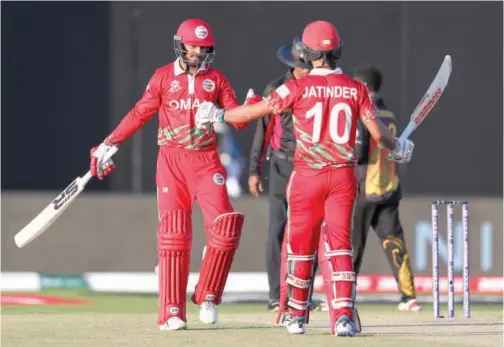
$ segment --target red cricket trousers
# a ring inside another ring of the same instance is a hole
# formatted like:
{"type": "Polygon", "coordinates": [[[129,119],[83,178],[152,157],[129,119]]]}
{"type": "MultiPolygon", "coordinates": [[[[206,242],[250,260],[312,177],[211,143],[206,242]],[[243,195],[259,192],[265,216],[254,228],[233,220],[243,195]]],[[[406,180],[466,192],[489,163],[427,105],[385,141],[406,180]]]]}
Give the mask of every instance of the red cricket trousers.
{"type": "Polygon", "coordinates": [[[219,215],[234,211],[228,196],[225,182],[227,177],[226,171],[222,165],[216,150],[206,151],[193,151],[161,146],[158,154],[156,178],[158,199],[158,213],[161,218],[167,211],[184,210],[191,214],[194,202],[197,201],[203,213],[205,229],[208,230],[219,215]]]}
{"type": "Polygon", "coordinates": [[[159,150],[156,175],[158,199],[158,210],[160,222],[158,229],[159,294],[158,317],[158,324],[164,324],[171,317],[177,316],[186,322],[186,300],[192,242],[192,208],[196,199],[203,213],[207,242],[206,251],[202,264],[198,283],[193,296],[193,302],[200,303],[205,300],[211,300],[219,304],[234,254],[238,246],[244,216],[240,214],[230,214],[233,210],[226,189],[226,173],[215,150],[211,151],[201,152],[170,148],[161,146],[159,150]]]}
{"type": "MultiPolygon", "coordinates": [[[[326,254],[318,254],[319,258],[326,256],[330,259],[329,264],[331,273],[324,273],[332,278],[326,280],[333,283],[334,287],[328,286],[332,293],[328,298],[334,302],[334,318],[344,315],[352,316],[352,297],[353,283],[347,279],[353,271],[352,266],[351,247],[351,235],[353,215],[358,192],[358,184],[354,167],[342,167],[316,171],[309,169],[293,169],[287,189],[288,213],[288,219],[285,236],[288,253],[294,256],[312,256],[318,250],[322,223],[325,222],[325,228],[327,244],[326,254]]],[[[297,261],[290,271],[293,276],[301,280],[310,280],[313,264],[309,261],[297,261]]],[[[308,290],[293,287],[291,293],[294,303],[304,303],[308,301],[308,290]]],[[[306,314],[302,310],[298,310],[299,315],[306,314]]]]}

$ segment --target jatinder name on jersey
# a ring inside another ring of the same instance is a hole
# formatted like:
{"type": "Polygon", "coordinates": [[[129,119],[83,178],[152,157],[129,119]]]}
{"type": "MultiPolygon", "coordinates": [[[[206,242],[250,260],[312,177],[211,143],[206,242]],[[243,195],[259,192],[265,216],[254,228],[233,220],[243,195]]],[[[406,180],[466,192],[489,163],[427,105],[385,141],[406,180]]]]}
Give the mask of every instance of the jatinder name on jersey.
{"type": "Polygon", "coordinates": [[[356,88],[337,86],[306,86],[304,92],[302,96],[304,98],[309,98],[313,97],[320,98],[335,98],[352,99],[357,100],[357,90],[356,88]]]}

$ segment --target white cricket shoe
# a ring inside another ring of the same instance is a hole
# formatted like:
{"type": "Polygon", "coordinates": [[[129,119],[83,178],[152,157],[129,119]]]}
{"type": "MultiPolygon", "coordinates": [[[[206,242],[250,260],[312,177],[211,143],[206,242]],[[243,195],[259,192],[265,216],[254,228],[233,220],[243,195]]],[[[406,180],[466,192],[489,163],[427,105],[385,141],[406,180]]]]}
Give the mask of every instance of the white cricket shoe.
{"type": "Polygon", "coordinates": [[[306,329],[305,317],[289,317],[284,319],[285,320],[281,323],[286,327],[289,334],[304,334],[306,329]]]}
{"type": "Polygon", "coordinates": [[[159,326],[159,328],[162,332],[163,331],[187,330],[187,323],[182,320],[181,318],[177,317],[171,317],[163,324],[159,326]]]}
{"type": "Polygon", "coordinates": [[[407,311],[418,312],[422,310],[422,306],[420,305],[416,299],[410,299],[409,301],[399,303],[398,308],[398,309],[402,311],[407,311]]]}
{"type": "Polygon", "coordinates": [[[285,316],[283,316],[278,324],[282,326],[286,327],[290,324],[291,320],[290,315],[286,314],[283,315],[285,316]]]}
{"type": "Polygon", "coordinates": [[[211,301],[204,301],[200,306],[199,315],[200,321],[204,323],[205,324],[214,324],[217,322],[218,318],[218,310],[216,305],[211,301]]]}
{"type": "Polygon", "coordinates": [[[354,325],[354,324],[350,317],[346,316],[341,316],[335,324],[336,326],[335,331],[335,335],[337,336],[352,337],[356,335],[356,331],[354,325]]]}

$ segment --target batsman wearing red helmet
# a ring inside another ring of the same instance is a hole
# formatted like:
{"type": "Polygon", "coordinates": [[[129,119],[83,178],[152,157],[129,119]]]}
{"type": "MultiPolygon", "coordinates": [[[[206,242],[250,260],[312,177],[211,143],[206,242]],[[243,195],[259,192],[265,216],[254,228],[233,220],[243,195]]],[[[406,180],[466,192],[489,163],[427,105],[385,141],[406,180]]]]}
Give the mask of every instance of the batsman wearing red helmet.
{"type": "MultiPolygon", "coordinates": [[[[120,144],[137,131],[159,111],[158,143],[159,147],[156,178],[158,201],[159,224],[157,235],[159,270],[159,302],[158,323],[161,330],[178,330],[187,328],[186,305],[186,292],[189,274],[192,233],[191,215],[194,201],[198,201],[203,213],[207,240],[206,250],[192,301],[200,306],[200,321],[211,325],[217,321],[217,305],[221,302],[221,298],[234,255],[238,247],[245,215],[233,211],[226,189],[226,172],[221,163],[216,148],[216,136],[212,126],[202,128],[195,125],[195,114],[199,105],[205,101],[218,104],[226,110],[240,106],[225,75],[210,66],[214,59],[215,40],[209,25],[201,19],[188,19],[181,24],[174,38],[174,49],[177,57],[176,61],[157,69],[152,76],[142,97],[123,119],[114,131],[98,146],[91,149],[91,172],[101,179],[111,171],[113,164],[104,160],[104,155],[111,146],[120,144]]],[[[233,124],[238,129],[245,127],[246,123],[233,124]]]]}
{"type": "Polygon", "coordinates": [[[290,334],[303,334],[309,317],[309,298],[317,249],[321,238],[319,256],[329,307],[332,333],[339,336],[354,336],[360,329],[355,303],[355,274],[352,267],[351,230],[354,208],[358,191],[358,184],[355,174],[355,157],[354,152],[357,121],[359,117],[374,139],[383,147],[389,150],[389,158],[399,162],[409,162],[414,146],[412,141],[396,139],[377,118],[377,112],[364,85],[336,68],[336,63],[340,56],[342,44],[337,30],[330,22],[316,21],[307,25],[302,36],[303,51],[300,57],[313,68],[306,77],[289,81],[279,87],[264,101],[226,111],[219,109],[212,103],[202,103],[197,113],[197,124],[221,122],[248,122],[271,113],[279,113],[291,108],[297,143],[294,158],[294,166],[287,189],[288,217],[283,253],[282,283],[279,316],[290,334]]]}

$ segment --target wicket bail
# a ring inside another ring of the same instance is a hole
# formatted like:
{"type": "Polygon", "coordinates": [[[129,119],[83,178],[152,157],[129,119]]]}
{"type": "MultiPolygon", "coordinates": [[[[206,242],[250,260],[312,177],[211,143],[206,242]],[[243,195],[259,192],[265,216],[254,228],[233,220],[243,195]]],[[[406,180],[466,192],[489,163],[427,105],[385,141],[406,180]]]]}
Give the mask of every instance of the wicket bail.
{"type": "Polygon", "coordinates": [[[470,318],[470,312],[469,259],[469,207],[468,202],[462,201],[437,201],[432,203],[431,209],[432,223],[432,276],[433,316],[440,319],[439,288],[439,246],[438,248],[439,238],[438,222],[439,212],[439,206],[444,204],[447,208],[447,236],[448,258],[448,268],[447,272],[448,282],[448,318],[454,318],[455,285],[454,280],[454,205],[462,206],[463,238],[463,309],[465,318],[470,318]]]}

